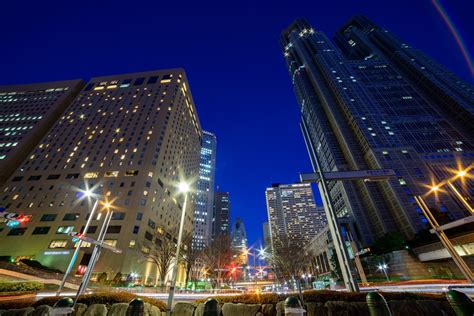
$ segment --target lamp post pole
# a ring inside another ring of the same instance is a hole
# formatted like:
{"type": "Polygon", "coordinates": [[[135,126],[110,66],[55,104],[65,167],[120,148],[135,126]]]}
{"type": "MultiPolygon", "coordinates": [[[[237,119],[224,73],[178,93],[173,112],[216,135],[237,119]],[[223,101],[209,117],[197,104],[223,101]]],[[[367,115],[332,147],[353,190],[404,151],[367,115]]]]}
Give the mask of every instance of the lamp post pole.
{"type": "Polygon", "coordinates": [[[472,215],[474,215],[474,210],[471,206],[462,195],[459,191],[451,182],[452,181],[447,181],[447,184],[455,194],[461,202],[468,210],[471,214],[472,215]]]}
{"type": "Polygon", "coordinates": [[[421,209],[424,215],[433,229],[435,234],[437,235],[445,249],[447,250],[460,270],[468,281],[470,283],[474,283],[474,276],[468,265],[464,261],[461,257],[457,252],[448,238],[446,234],[440,227],[436,219],[431,212],[428,207],[426,203],[421,196],[415,196],[415,199],[418,205],[421,209]]]}
{"type": "Polygon", "coordinates": [[[184,226],[185,217],[187,200],[187,191],[182,190],[184,191],[184,201],[181,214],[180,226],[179,229],[177,246],[175,258],[175,264],[173,268],[172,279],[167,305],[167,315],[170,316],[172,308],[174,298],[177,275],[179,262],[180,249],[181,245],[184,226]]]}
{"type": "MultiPolygon", "coordinates": [[[[74,253],[71,259],[67,269],[64,275],[60,285],[56,293],[57,296],[59,296],[64,287],[65,284],[68,276],[72,269],[78,256],[81,246],[83,242],[80,238],[76,245],[74,253]]],[[[95,214],[99,201],[98,199],[95,199],[91,212],[87,221],[84,229],[83,234],[86,235],[91,222],[95,214]]]]}
{"type": "Polygon", "coordinates": [[[93,270],[98,259],[100,255],[103,242],[105,238],[106,233],[112,217],[113,213],[110,209],[108,209],[99,233],[98,240],[97,238],[98,244],[94,245],[94,249],[90,259],[89,264],[78,289],[74,300],[73,307],[75,306],[79,298],[79,296],[83,294],[90,280],[93,270]]]}

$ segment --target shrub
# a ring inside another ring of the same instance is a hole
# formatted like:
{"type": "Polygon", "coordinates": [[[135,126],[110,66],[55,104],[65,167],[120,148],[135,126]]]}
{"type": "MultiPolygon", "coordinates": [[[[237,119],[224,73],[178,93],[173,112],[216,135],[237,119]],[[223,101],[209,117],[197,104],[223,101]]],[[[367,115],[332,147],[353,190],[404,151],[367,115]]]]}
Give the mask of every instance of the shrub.
{"type": "Polygon", "coordinates": [[[17,292],[34,291],[38,291],[42,290],[44,285],[42,283],[38,282],[31,281],[17,282],[14,281],[10,282],[0,281],[0,292],[17,292]]]}
{"type": "MultiPolygon", "coordinates": [[[[89,306],[93,304],[105,304],[109,308],[116,303],[128,303],[139,296],[130,293],[124,292],[98,292],[98,293],[83,295],[79,298],[78,303],[82,303],[89,306]]],[[[36,307],[42,305],[47,305],[52,306],[61,298],[55,297],[47,297],[36,302],[31,306],[36,307]]],[[[155,299],[143,297],[139,297],[144,300],[143,301],[151,304],[157,307],[162,311],[165,311],[167,305],[162,301],[155,299]]]]}
{"type": "MultiPolygon", "coordinates": [[[[367,293],[346,292],[322,290],[323,291],[304,291],[304,298],[305,302],[319,302],[324,303],[328,301],[346,301],[365,302],[367,293]]],[[[297,295],[296,293],[290,294],[281,294],[270,293],[266,294],[245,294],[233,296],[220,296],[214,297],[221,305],[227,302],[249,304],[275,304],[286,299],[288,296],[297,295]]],[[[446,300],[445,296],[441,294],[415,293],[401,292],[385,292],[387,293],[382,293],[387,301],[396,300],[446,300]]],[[[206,302],[207,298],[195,301],[198,303],[206,302]]]]}
{"type": "Polygon", "coordinates": [[[33,268],[35,268],[43,270],[49,272],[59,273],[63,273],[61,270],[52,268],[45,266],[38,261],[29,259],[21,259],[20,262],[33,268]]]}
{"type": "Polygon", "coordinates": [[[12,300],[4,301],[0,301],[0,310],[20,309],[25,308],[31,306],[34,302],[34,300],[32,299],[19,299],[17,300],[12,300]]]}
{"type": "Polygon", "coordinates": [[[108,284],[107,273],[103,272],[98,276],[97,281],[98,284],[106,285],[108,284]]]}

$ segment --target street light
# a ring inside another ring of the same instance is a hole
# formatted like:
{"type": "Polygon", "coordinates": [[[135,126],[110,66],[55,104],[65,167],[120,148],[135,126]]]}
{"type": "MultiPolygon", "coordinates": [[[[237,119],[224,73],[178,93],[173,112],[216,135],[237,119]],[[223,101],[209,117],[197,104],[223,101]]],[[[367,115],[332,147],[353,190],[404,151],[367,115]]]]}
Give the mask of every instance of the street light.
{"type": "Polygon", "coordinates": [[[386,263],[382,263],[377,266],[378,268],[378,270],[382,270],[385,275],[385,276],[387,280],[387,281],[391,281],[390,280],[386,271],[388,269],[388,265],[386,263]]]}
{"type": "Polygon", "coordinates": [[[455,176],[449,179],[446,179],[435,185],[431,186],[430,191],[427,193],[433,193],[431,192],[437,193],[443,185],[447,185],[454,193],[455,195],[459,200],[467,209],[471,214],[474,214],[474,208],[470,205],[466,199],[453,184],[452,182],[460,178],[462,179],[467,176],[468,176],[468,172],[473,168],[474,168],[474,164],[471,164],[470,166],[464,169],[456,171],[456,172],[455,176]]]}
{"type": "Polygon", "coordinates": [[[181,245],[184,226],[187,198],[187,194],[190,189],[189,184],[185,182],[181,182],[178,186],[179,192],[184,194],[184,202],[182,207],[180,225],[178,235],[177,247],[176,251],[175,260],[175,264],[173,268],[172,278],[169,295],[167,305],[167,315],[170,316],[172,308],[175,290],[179,261],[180,249],[181,245]]]}
{"type": "Polygon", "coordinates": [[[107,209],[106,215],[103,222],[97,239],[98,243],[94,247],[87,269],[79,286],[76,296],[74,300],[73,307],[75,306],[78,300],[79,296],[83,294],[86,289],[92,275],[95,265],[98,260],[100,256],[106,234],[112,218],[113,214],[112,206],[110,202],[107,201],[102,203],[105,209],[107,209]]]}
{"type": "MultiPolygon", "coordinates": [[[[57,296],[59,296],[65,285],[67,278],[71,271],[77,259],[83,241],[81,239],[77,242],[74,253],[66,270],[60,285],[56,293],[57,296]]],[[[91,198],[95,198],[95,201],[91,210],[91,212],[84,228],[83,233],[84,237],[86,235],[91,222],[95,214],[99,201],[97,197],[88,187],[85,191],[80,190],[86,197],[91,198]]]]}

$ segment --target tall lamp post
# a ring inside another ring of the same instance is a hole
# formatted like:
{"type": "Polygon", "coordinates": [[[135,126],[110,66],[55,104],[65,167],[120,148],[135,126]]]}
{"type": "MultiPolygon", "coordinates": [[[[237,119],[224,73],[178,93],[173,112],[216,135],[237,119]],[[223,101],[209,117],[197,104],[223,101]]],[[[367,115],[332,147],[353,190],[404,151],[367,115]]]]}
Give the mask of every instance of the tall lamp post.
{"type": "Polygon", "coordinates": [[[388,269],[388,265],[386,263],[382,263],[377,266],[378,270],[384,271],[383,272],[388,282],[389,281],[391,280],[389,278],[386,270],[388,269]]]}
{"type": "Polygon", "coordinates": [[[187,194],[190,188],[188,183],[182,181],[179,185],[179,191],[184,194],[184,202],[182,207],[180,224],[179,228],[177,246],[175,258],[175,264],[173,268],[172,277],[169,295],[167,305],[167,315],[170,316],[172,308],[174,298],[177,275],[179,262],[180,250],[181,245],[184,226],[185,217],[187,200],[187,194]]]}
{"type": "MultiPolygon", "coordinates": [[[[72,257],[58,289],[56,293],[57,296],[59,296],[65,285],[67,278],[71,271],[77,259],[83,240],[79,239],[76,245],[74,253],[72,257]]],[[[93,192],[89,190],[87,190],[83,192],[86,197],[95,199],[92,209],[83,231],[83,235],[85,236],[86,235],[91,222],[94,217],[97,208],[99,203],[99,199],[95,196],[93,192]]]]}

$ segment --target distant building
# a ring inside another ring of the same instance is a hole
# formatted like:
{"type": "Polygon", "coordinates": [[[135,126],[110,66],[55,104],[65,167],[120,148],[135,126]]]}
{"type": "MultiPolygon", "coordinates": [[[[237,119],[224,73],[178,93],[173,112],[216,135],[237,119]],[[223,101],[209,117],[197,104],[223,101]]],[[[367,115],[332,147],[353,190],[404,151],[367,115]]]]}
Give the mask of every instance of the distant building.
{"type": "Polygon", "coordinates": [[[41,140],[51,127],[61,116],[69,104],[76,96],[85,83],[81,80],[70,80],[54,82],[20,85],[12,85],[0,86],[0,187],[6,181],[28,156],[29,154],[41,140]]]}
{"type": "MultiPolygon", "coordinates": [[[[324,172],[389,168],[396,171],[397,176],[389,181],[367,182],[362,180],[329,182],[330,198],[338,216],[350,218],[345,229],[363,245],[369,245],[388,232],[399,232],[408,240],[421,230],[427,228],[427,222],[413,196],[426,194],[432,185],[454,176],[457,171],[474,163],[474,88],[418,49],[414,48],[388,31],[363,16],[355,16],[341,26],[335,35],[333,41],[322,32],[313,28],[306,20],[297,19],[282,34],[280,43],[301,112],[301,126],[312,164],[314,168],[319,164],[324,172]]],[[[464,217],[468,213],[454,197],[454,193],[448,189],[444,193],[427,195],[427,204],[452,219],[464,217]]],[[[474,187],[472,179],[454,183],[464,196],[474,196],[474,187]]]]}
{"type": "Polygon", "coordinates": [[[216,168],[216,136],[209,132],[203,131],[203,135],[201,148],[200,167],[197,193],[196,196],[196,205],[194,217],[193,240],[193,249],[202,249],[208,245],[211,241],[212,225],[214,198],[215,166],[216,168]]]}
{"type": "Polygon", "coordinates": [[[232,249],[236,254],[240,254],[241,262],[244,265],[248,263],[248,256],[246,253],[247,249],[248,251],[247,236],[245,226],[243,221],[241,218],[237,218],[232,226],[231,235],[231,245],[232,249]]]}
{"type": "Polygon", "coordinates": [[[214,203],[212,225],[212,240],[219,236],[230,236],[230,210],[231,206],[230,203],[229,192],[224,192],[216,191],[214,194],[214,203]]]}
{"type": "Polygon", "coordinates": [[[264,247],[267,253],[271,251],[271,238],[270,234],[269,223],[268,222],[264,222],[262,226],[264,226],[263,227],[264,247]]]}
{"type": "MultiPolygon", "coordinates": [[[[92,78],[74,99],[70,101],[64,113],[52,126],[2,188],[1,201],[8,211],[19,211],[33,216],[28,224],[10,228],[3,228],[0,232],[0,256],[10,256],[14,259],[28,258],[40,261],[44,265],[65,271],[76,245],[66,233],[83,230],[91,210],[92,201],[79,191],[89,188],[103,200],[110,200],[113,205],[114,213],[104,241],[122,250],[121,255],[103,250],[95,269],[96,273],[106,272],[111,279],[119,272],[126,275],[134,271],[143,283],[154,284],[157,277],[156,266],[143,259],[152,247],[156,247],[165,239],[176,240],[184,197],[178,190],[178,183],[183,179],[198,179],[202,133],[199,120],[184,71],[180,69],[171,69],[92,78]]],[[[191,234],[193,225],[195,194],[189,193],[185,216],[184,231],[191,234]]],[[[89,262],[93,246],[85,242],[73,270],[81,272],[89,262]]],[[[96,239],[104,218],[103,212],[98,212],[87,232],[88,236],[96,239]]],[[[69,93],[63,91],[54,92],[37,92],[38,106],[59,94],[69,93]]],[[[68,87],[73,91],[79,83],[72,82],[47,86],[68,87]]],[[[26,110],[18,117],[28,117],[26,110]]],[[[33,102],[31,111],[36,111],[33,102]]]]}
{"type": "Polygon", "coordinates": [[[243,220],[239,218],[237,218],[234,223],[232,227],[232,232],[231,230],[232,235],[231,244],[232,248],[236,250],[240,250],[247,249],[247,238],[245,226],[243,220]]]}
{"type": "Polygon", "coordinates": [[[266,188],[266,197],[269,227],[271,240],[273,248],[277,242],[284,242],[289,240],[293,240],[305,243],[309,242],[327,223],[323,207],[316,206],[311,185],[306,183],[299,184],[275,184],[270,188],[266,188]]]}

